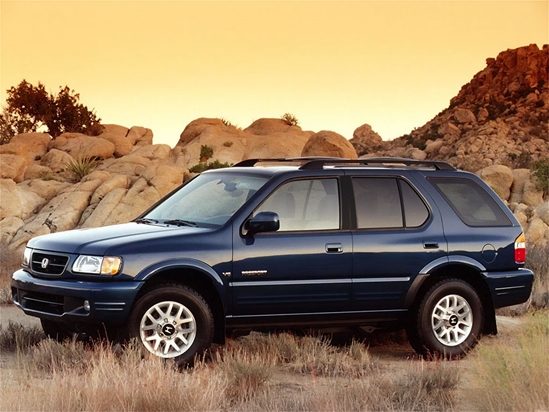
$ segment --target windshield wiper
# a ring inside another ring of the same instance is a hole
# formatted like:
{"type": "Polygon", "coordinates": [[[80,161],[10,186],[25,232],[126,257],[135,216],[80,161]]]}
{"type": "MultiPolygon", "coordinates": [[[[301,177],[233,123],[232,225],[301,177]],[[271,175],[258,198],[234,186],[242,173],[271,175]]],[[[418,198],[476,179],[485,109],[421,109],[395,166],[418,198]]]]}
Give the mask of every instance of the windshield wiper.
{"type": "Polygon", "coordinates": [[[156,224],[160,223],[158,221],[154,219],[144,218],[139,218],[134,220],[135,223],[152,224],[156,224]]]}
{"type": "Polygon", "coordinates": [[[190,221],[179,219],[174,219],[172,220],[166,220],[162,223],[169,225],[186,226],[190,226],[194,227],[198,226],[197,223],[190,221]]]}

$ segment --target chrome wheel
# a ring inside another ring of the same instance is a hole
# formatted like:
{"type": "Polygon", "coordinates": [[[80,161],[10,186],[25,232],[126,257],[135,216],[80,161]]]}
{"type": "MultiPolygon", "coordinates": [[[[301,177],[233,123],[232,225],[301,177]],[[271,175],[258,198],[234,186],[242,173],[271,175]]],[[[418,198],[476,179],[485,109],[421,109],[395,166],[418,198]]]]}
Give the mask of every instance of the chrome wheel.
{"type": "Polygon", "coordinates": [[[185,353],[192,345],[196,337],[196,321],[192,312],[185,306],[178,302],[172,301],[164,301],[155,304],[145,311],[140,321],[139,332],[141,341],[146,349],[154,355],[164,358],[175,358],[185,353]]]}
{"type": "Polygon", "coordinates": [[[471,333],[473,325],[473,312],[467,300],[458,295],[453,294],[442,297],[434,307],[431,318],[431,324],[432,330],[437,340],[444,345],[449,346],[456,346],[465,342],[471,333]]]}

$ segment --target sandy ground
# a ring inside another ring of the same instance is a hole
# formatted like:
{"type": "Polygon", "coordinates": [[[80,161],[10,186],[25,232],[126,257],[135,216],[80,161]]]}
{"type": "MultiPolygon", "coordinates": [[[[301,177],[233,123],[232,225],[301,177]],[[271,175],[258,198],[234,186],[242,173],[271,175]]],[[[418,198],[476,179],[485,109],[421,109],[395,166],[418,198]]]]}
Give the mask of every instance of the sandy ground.
{"type": "Polygon", "coordinates": [[[9,321],[16,322],[28,327],[33,326],[40,327],[40,322],[38,318],[25,315],[23,311],[15,306],[16,305],[0,305],[0,325],[4,328],[8,325],[9,321]]]}

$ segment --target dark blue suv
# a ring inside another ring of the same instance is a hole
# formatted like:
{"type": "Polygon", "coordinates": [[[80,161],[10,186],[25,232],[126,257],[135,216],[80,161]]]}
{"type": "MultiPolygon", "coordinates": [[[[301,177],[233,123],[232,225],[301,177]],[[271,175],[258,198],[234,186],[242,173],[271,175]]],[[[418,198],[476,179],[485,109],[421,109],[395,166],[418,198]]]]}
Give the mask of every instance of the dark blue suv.
{"type": "Polygon", "coordinates": [[[448,163],[389,158],[361,159],[303,158],[246,160],[230,168],[206,171],[178,188],[131,223],[51,234],[32,239],[27,245],[21,270],[14,273],[12,283],[13,300],[26,314],[40,318],[46,334],[60,339],[75,333],[91,335],[99,330],[124,332],[125,337],[137,337],[148,353],[186,363],[215,342],[222,342],[228,329],[274,328],[379,327],[397,326],[406,328],[411,345],[421,354],[435,354],[447,357],[460,356],[473,347],[482,334],[496,334],[495,308],[522,303],[529,298],[534,274],[523,267],[526,253],[524,236],[519,222],[492,190],[475,175],[454,169],[448,163]]]}

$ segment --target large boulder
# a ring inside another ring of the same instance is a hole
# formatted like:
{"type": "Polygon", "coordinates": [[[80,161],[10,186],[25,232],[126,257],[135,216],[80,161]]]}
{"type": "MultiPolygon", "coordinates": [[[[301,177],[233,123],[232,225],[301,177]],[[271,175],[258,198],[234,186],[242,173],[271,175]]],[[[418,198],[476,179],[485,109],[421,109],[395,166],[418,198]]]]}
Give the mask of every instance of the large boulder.
{"type": "Polygon", "coordinates": [[[302,151],[301,156],[320,156],[335,157],[355,159],[358,158],[356,151],[352,144],[346,139],[343,136],[331,131],[320,131],[309,138],[302,151]]]}
{"type": "Polygon", "coordinates": [[[262,118],[253,122],[251,125],[244,129],[244,132],[249,134],[261,136],[275,134],[273,133],[289,132],[289,129],[297,129],[301,132],[301,128],[298,126],[293,126],[288,124],[285,120],[273,118],[262,118]]]}
{"type": "Polygon", "coordinates": [[[97,137],[99,137],[108,141],[112,143],[115,148],[114,152],[114,156],[118,158],[130,154],[134,147],[129,138],[120,135],[108,133],[103,133],[97,137]]]}
{"type": "Polygon", "coordinates": [[[152,130],[144,127],[138,126],[133,126],[128,132],[126,136],[128,138],[132,145],[141,146],[153,145],[153,134],[152,130]]]}
{"type": "Polygon", "coordinates": [[[288,128],[286,132],[272,133],[268,135],[258,135],[250,137],[247,141],[247,147],[244,158],[279,158],[300,157],[306,143],[311,135],[311,132],[305,132],[296,127],[294,128],[288,128]]]}
{"type": "Polygon", "coordinates": [[[220,131],[227,127],[220,118],[200,118],[194,120],[187,125],[181,134],[178,142],[176,146],[185,146],[203,133],[209,129],[213,129],[212,133],[216,134],[220,131]]]}
{"type": "Polygon", "coordinates": [[[25,133],[14,136],[9,142],[17,144],[24,146],[27,150],[28,155],[31,160],[38,160],[41,156],[45,155],[48,149],[48,145],[51,141],[51,136],[46,133],[25,133]]]}
{"type": "Polygon", "coordinates": [[[16,183],[12,179],[8,179],[2,178],[0,181],[0,220],[10,216],[21,218],[21,203],[17,189],[16,183]]]}
{"type": "Polygon", "coordinates": [[[23,181],[25,171],[29,164],[29,162],[26,156],[19,156],[15,154],[3,153],[5,154],[0,154],[0,179],[10,179],[19,182],[23,181]]]}
{"type": "Polygon", "coordinates": [[[458,108],[454,113],[454,117],[458,123],[462,124],[467,123],[471,123],[476,122],[476,118],[474,114],[471,110],[464,108],[458,108]]]}
{"type": "Polygon", "coordinates": [[[67,168],[70,162],[71,162],[75,159],[70,155],[63,151],[55,149],[51,149],[42,157],[41,161],[41,165],[49,168],[55,173],[64,172],[67,168]]]}
{"type": "Polygon", "coordinates": [[[358,154],[363,155],[368,153],[373,150],[376,150],[382,142],[382,139],[380,135],[374,131],[373,131],[371,125],[365,124],[356,129],[353,134],[353,138],[349,141],[355,149],[358,154]]]}
{"type": "Polygon", "coordinates": [[[115,145],[109,141],[99,137],[85,135],[72,133],[65,133],[50,142],[49,149],[55,149],[63,151],[69,154],[75,159],[82,158],[93,158],[106,159],[112,157],[115,151],[115,145]]]}
{"type": "Polygon", "coordinates": [[[477,175],[483,179],[503,200],[508,200],[511,192],[510,190],[514,179],[513,173],[509,167],[502,165],[493,165],[482,169],[477,172],[477,175]]]}

